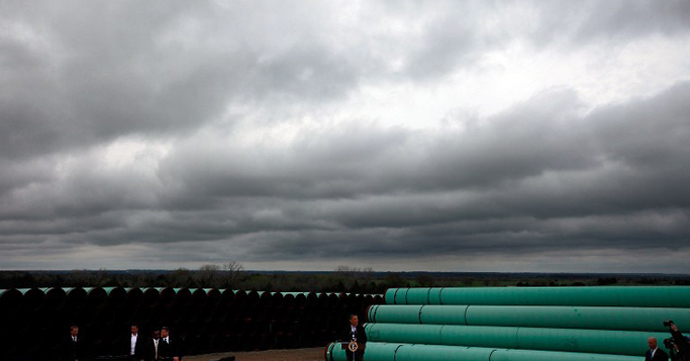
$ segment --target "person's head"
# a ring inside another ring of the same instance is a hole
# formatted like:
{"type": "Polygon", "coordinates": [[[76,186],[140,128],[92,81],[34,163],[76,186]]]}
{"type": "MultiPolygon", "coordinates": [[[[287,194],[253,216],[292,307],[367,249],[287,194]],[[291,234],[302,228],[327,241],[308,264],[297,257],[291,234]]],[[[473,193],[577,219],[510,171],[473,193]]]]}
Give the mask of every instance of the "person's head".
{"type": "Polygon", "coordinates": [[[133,335],[137,335],[139,330],[137,325],[132,325],[131,328],[131,334],[133,335]]]}
{"type": "Polygon", "coordinates": [[[152,331],[152,337],[155,341],[156,340],[160,338],[160,332],[159,330],[156,330],[152,331]]]}
{"type": "Polygon", "coordinates": [[[79,332],[79,327],[75,325],[70,327],[70,335],[73,336],[77,336],[79,332]]]}
{"type": "Polygon", "coordinates": [[[168,327],[165,327],[165,326],[161,328],[160,336],[163,338],[165,338],[169,336],[169,331],[168,327]]]}
{"type": "Polygon", "coordinates": [[[658,347],[657,343],[657,339],[654,337],[649,337],[648,340],[648,345],[650,350],[653,350],[657,348],[658,347]]]}
{"type": "Polygon", "coordinates": [[[355,314],[351,314],[349,318],[350,325],[355,327],[358,326],[358,316],[355,314]]]}

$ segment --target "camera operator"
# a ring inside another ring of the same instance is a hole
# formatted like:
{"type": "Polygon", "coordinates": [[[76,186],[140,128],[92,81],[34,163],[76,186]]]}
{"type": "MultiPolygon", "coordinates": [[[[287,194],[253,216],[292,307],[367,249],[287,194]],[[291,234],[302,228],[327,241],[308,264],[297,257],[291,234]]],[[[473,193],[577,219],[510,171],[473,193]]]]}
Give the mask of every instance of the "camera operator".
{"type": "Polygon", "coordinates": [[[665,346],[671,350],[672,359],[683,361],[690,361],[690,345],[687,340],[682,334],[672,320],[664,321],[664,326],[669,327],[672,336],[672,340],[668,339],[664,341],[665,346]],[[675,359],[673,356],[675,350],[675,359]]]}

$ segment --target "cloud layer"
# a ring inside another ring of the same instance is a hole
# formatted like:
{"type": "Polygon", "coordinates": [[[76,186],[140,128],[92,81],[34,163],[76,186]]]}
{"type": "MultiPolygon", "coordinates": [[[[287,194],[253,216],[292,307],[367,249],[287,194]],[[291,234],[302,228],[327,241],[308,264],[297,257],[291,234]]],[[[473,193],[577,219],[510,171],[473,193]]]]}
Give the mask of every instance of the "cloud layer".
{"type": "Polygon", "coordinates": [[[152,3],[78,1],[61,4],[0,4],[0,248],[0,268],[170,268],[236,260],[253,269],[332,269],[339,263],[393,270],[689,272],[684,262],[690,254],[690,78],[690,7],[683,1],[512,3],[461,2],[350,2],[152,3]]]}

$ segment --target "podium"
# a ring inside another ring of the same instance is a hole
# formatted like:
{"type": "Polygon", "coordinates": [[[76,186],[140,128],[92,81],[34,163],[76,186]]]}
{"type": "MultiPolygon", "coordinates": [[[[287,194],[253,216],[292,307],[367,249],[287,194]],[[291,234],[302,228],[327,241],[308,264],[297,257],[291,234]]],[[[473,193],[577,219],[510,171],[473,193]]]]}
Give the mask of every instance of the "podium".
{"type": "MultiPolygon", "coordinates": [[[[346,351],[349,350],[349,342],[342,342],[341,344],[341,348],[346,351]]],[[[361,343],[357,343],[358,346],[357,351],[364,351],[366,347],[366,344],[361,343]]]]}

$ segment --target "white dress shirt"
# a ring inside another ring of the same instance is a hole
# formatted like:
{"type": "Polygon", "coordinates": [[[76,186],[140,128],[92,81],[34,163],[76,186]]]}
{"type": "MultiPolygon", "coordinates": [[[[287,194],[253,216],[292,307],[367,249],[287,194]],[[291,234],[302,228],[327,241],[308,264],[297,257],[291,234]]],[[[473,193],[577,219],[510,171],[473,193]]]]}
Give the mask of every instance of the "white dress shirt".
{"type": "Polygon", "coordinates": [[[133,334],[131,335],[130,350],[130,355],[135,355],[135,351],[138,334],[133,334]]]}

